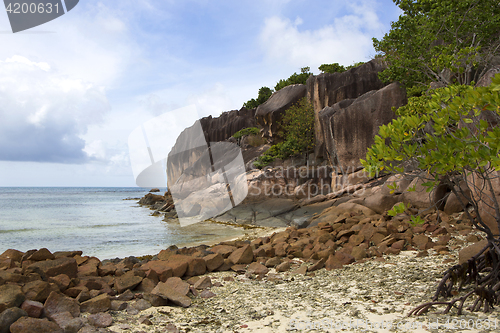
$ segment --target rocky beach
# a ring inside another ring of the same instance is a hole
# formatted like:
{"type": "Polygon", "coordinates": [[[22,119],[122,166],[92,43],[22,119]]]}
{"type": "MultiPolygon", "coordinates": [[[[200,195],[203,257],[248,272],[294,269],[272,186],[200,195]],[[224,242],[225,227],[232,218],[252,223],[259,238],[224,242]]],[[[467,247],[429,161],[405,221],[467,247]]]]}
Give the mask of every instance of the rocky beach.
{"type": "MultiPolygon", "coordinates": [[[[205,117],[183,132],[172,149],[176,158],[167,160],[168,192],[147,193],[138,203],[149,208],[167,223],[181,223],[187,216],[194,221],[240,229],[243,236],[235,239],[184,247],[173,245],[153,255],[106,260],[86,255],[80,251],[53,252],[45,248],[22,252],[11,248],[0,255],[0,333],[43,332],[254,332],[322,331],[423,332],[446,331],[497,332],[499,316],[494,295],[497,290],[474,289],[474,282],[457,291],[455,283],[468,272],[477,279],[489,269],[487,259],[493,256],[486,248],[486,234],[473,226],[480,214],[483,227],[498,235],[497,223],[491,211],[493,205],[475,205],[479,193],[465,190],[458,193],[449,182],[427,189],[423,174],[410,165],[405,165],[406,176],[380,172],[370,175],[361,164],[379,128],[397,117],[393,110],[407,103],[406,89],[398,83],[383,84],[378,75],[387,65],[382,59],[375,59],[344,72],[311,75],[305,84],[291,84],[272,94],[267,101],[256,108],[229,111],[217,118],[205,117]],[[261,157],[279,148],[281,122],[287,110],[305,97],[311,102],[310,118],[315,144],[314,150],[282,158],[274,157],[263,167],[261,157]],[[439,293],[438,303],[407,318],[415,307],[431,301],[445,272],[449,272],[445,291],[449,297],[468,293],[475,310],[450,305],[446,314],[441,314],[448,304],[439,293]],[[235,135],[254,125],[257,134],[235,135]],[[482,263],[476,257],[481,250],[486,253],[482,263]]],[[[488,185],[494,196],[500,196],[500,182],[497,176],[488,185]]],[[[489,81],[499,69],[495,68],[488,75],[489,81]]]]}
{"type": "MultiPolygon", "coordinates": [[[[463,212],[449,214],[434,211],[425,215],[425,224],[413,226],[405,213],[392,217],[365,209],[345,209],[346,205],[361,198],[355,193],[324,201],[331,207],[314,213],[308,228],[286,227],[279,228],[257,227],[246,229],[247,235],[241,239],[221,242],[212,246],[202,245],[184,248],[170,247],[153,256],[102,261],[79,252],[54,252],[44,249],[22,252],[9,250],[0,255],[0,328],[5,332],[36,332],[254,332],[284,332],[305,329],[313,331],[340,331],[335,325],[345,324],[344,331],[363,331],[362,325],[393,324],[396,328],[379,327],[370,331],[379,332],[433,331],[432,325],[437,321],[444,324],[448,317],[436,313],[444,308],[435,307],[423,316],[406,317],[412,308],[431,300],[444,271],[455,264],[464,262],[477,251],[466,247],[481,240],[483,236],[473,228],[463,212]],[[403,323],[417,329],[407,329],[397,323],[403,323]]],[[[500,313],[495,309],[492,313],[468,312],[458,317],[453,309],[449,315],[456,320],[491,320],[491,329],[474,329],[470,332],[495,331],[493,324],[500,313]]],[[[302,209],[318,204],[302,201],[302,209]]]]}

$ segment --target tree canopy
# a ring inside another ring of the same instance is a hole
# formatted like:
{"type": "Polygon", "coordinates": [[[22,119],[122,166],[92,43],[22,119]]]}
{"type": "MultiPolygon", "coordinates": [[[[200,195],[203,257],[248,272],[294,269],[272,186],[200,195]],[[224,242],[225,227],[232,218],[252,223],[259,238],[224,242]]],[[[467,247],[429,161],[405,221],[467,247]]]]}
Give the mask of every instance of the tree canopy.
{"type": "Polygon", "coordinates": [[[397,80],[409,87],[419,84],[426,85],[430,82],[435,81],[447,85],[454,83],[459,84],[469,84],[479,78],[487,69],[498,53],[500,46],[500,0],[392,0],[404,12],[396,22],[392,23],[390,31],[380,40],[373,38],[374,46],[379,55],[384,56],[389,65],[388,69],[381,74],[381,78],[386,81],[393,81],[397,80]]]}
{"type": "Polygon", "coordinates": [[[261,87],[259,90],[257,99],[253,98],[242,105],[248,109],[252,109],[257,107],[267,101],[274,91],[268,87],[261,87]]]}
{"type": "Polygon", "coordinates": [[[281,79],[275,86],[275,91],[277,91],[287,86],[295,84],[305,84],[310,75],[314,74],[310,72],[310,67],[303,67],[301,68],[301,72],[300,74],[296,73],[292,74],[290,77],[285,80],[281,79]]]}

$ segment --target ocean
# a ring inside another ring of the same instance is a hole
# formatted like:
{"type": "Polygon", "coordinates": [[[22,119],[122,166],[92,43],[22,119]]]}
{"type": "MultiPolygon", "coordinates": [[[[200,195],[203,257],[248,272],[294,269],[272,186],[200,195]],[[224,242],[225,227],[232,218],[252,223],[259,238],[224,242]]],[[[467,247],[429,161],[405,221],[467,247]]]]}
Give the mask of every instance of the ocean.
{"type": "Polygon", "coordinates": [[[41,188],[23,187],[0,187],[0,254],[9,248],[25,251],[32,249],[48,248],[51,252],[79,250],[83,251],[83,255],[95,256],[102,260],[119,257],[153,255],[171,245],[182,246],[216,242],[221,239],[236,237],[242,234],[241,229],[212,223],[198,223],[182,228],[177,220],[165,222],[162,216],[151,216],[152,210],[138,205],[137,200],[124,200],[128,198],[140,198],[149,192],[140,188],[67,188],[45,187],[41,188]]]}

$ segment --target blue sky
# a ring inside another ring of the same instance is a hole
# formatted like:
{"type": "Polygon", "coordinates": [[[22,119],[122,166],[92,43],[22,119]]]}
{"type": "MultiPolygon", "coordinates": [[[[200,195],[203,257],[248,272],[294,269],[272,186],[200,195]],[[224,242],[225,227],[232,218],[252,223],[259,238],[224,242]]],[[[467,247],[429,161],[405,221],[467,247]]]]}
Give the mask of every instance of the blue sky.
{"type": "Polygon", "coordinates": [[[391,0],[320,1],[282,0],[225,1],[221,0],[121,0],[107,1],[82,0],[74,9],[56,20],[20,33],[12,34],[6,12],[0,9],[0,186],[135,186],[128,154],[127,139],[132,130],[142,123],[158,115],[190,105],[196,105],[200,117],[240,108],[245,101],[256,96],[261,86],[273,87],[278,81],[308,65],[316,75],[320,64],[337,62],[346,65],[371,59],[374,55],[371,38],[383,36],[400,12],[391,0]]]}

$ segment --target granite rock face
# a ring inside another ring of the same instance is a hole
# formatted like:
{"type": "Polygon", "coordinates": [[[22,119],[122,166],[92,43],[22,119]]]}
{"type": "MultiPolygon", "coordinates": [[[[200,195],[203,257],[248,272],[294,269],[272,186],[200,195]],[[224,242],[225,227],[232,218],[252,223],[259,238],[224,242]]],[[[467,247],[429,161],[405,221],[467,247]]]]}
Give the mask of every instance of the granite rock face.
{"type": "Polygon", "coordinates": [[[243,107],[239,110],[224,112],[218,117],[213,118],[212,116],[205,117],[200,119],[200,122],[207,142],[218,142],[227,140],[235,133],[244,128],[256,126],[255,115],[256,110],[243,107]]]}
{"type": "Polygon", "coordinates": [[[365,158],[367,149],[374,143],[374,138],[377,133],[380,126],[388,123],[395,118],[395,114],[392,110],[393,107],[398,107],[406,104],[407,100],[405,90],[396,82],[377,91],[371,91],[358,98],[345,108],[341,108],[339,104],[332,107],[335,111],[324,126],[329,126],[329,131],[325,133],[321,141],[328,147],[327,155],[331,157],[330,161],[334,167],[340,168],[345,173],[350,173],[356,171],[360,166],[359,159],[365,158]]]}
{"type": "Polygon", "coordinates": [[[383,61],[376,59],[342,73],[326,73],[311,77],[306,81],[307,89],[307,96],[309,100],[313,105],[315,114],[315,122],[316,144],[315,152],[318,157],[322,157],[325,152],[324,138],[321,134],[321,125],[322,121],[319,116],[319,112],[328,106],[332,106],[337,103],[344,100],[357,98],[366,93],[373,90],[378,90],[384,87],[383,83],[378,77],[378,73],[384,70],[386,66],[383,61]]]}
{"type": "Polygon", "coordinates": [[[279,124],[287,109],[288,109],[302,98],[306,96],[306,86],[301,84],[296,84],[285,87],[276,92],[264,103],[257,107],[255,117],[258,124],[264,128],[263,135],[269,138],[275,138],[279,129],[279,124]]]}

